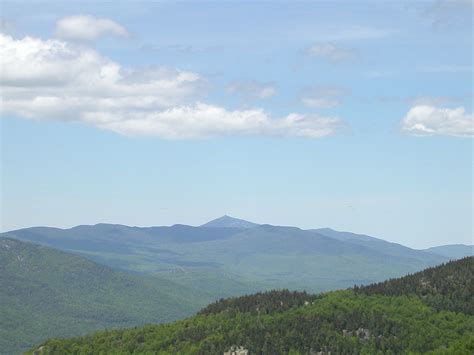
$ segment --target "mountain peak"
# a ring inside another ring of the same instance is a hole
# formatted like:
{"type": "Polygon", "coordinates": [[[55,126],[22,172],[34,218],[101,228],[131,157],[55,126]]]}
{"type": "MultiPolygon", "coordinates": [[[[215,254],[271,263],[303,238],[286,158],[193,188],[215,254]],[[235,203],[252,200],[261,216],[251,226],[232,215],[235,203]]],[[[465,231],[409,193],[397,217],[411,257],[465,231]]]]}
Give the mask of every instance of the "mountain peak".
{"type": "Polygon", "coordinates": [[[248,221],[236,218],[226,215],[223,216],[206,223],[201,226],[204,227],[216,227],[239,228],[246,228],[244,229],[252,228],[257,226],[259,225],[248,221]]]}

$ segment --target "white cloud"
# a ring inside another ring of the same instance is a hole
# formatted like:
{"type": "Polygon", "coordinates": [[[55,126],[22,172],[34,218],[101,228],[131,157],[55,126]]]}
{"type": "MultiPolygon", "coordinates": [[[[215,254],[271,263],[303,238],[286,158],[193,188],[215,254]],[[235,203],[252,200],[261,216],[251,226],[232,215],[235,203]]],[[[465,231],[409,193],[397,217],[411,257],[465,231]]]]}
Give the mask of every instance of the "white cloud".
{"type": "Polygon", "coordinates": [[[226,135],[250,135],[289,136],[315,138],[336,134],[344,126],[338,119],[306,115],[290,114],[284,118],[276,119],[271,118],[262,109],[254,109],[229,111],[221,107],[200,103],[190,106],[175,107],[164,111],[135,114],[122,117],[115,115],[96,113],[87,116],[100,127],[114,131],[122,134],[136,136],[156,136],[171,139],[187,139],[212,137],[226,135]]]}
{"type": "Polygon", "coordinates": [[[196,73],[161,67],[145,68],[125,68],[90,48],[58,40],[44,40],[28,37],[18,40],[0,33],[0,54],[2,61],[0,72],[2,95],[2,116],[11,116],[39,120],[77,121],[126,135],[141,136],[152,136],[169,139],[183,139],[229,135],[252,135],[320,137],[334,134],[344,126],[337,118],[292,113],[282,118],[273,118],[261,109],[229,110],[218,106],[201,103],[200,99],[207,89],[207,82],[196,73]]]}
{"type": "Polygon", "coordinates": [[[340,105],[342,96],[347,95],[347,91],[343,89],[334,87],[311,87],[303,90],[301,94],[301,102],[307,107],[317,109],[326,109],[336,107],[340,105]]]}
{"type": "Polygon", "coordinates": [[[66,39],[79,40],[93,40],[99,37],[108,35],[121,37],[125,37],[129,36],[128,31],[122,26],[113,20],[86,15],[77,15],[73,16],[62,17],[57,23],[55,32],[58,37],[66,39]]]}
{"type": "MultiPolygon", "coordinates": [[[[126,69],[89,48],[57,40],[44,40],[28,37],[16,40],[9,36],[0,35],[0,44],[2,59],[0,71],[6,108],[21,105],[28,102],[44,106],[45,102],[55,100],[77,109],[152,109],[169,107],[194,98],[206,88],[206,81],[196,73],[160,67],[155,67],[136,69],[126,69]]],[[[24,111],[32,111],[28,116],[42,115],[24,107],[24,111]]]]}
{"type": "Polygon", "coordinates": [[[355,54],[353,50],[343,48],[334,44],[330,43],[317,43],[312,45],[305,50],[306,55],[315,58],[319,58],[326,59],[332,62],[339,62],[349,60],[353,58],[355,54]]]}
{"type": "Polygon", "coordinates": [[[271,97],[276,94],[276,87],[274,83],[268,82],[261,82],[253,80],[242,80],[238,81],[233,81],[228,85],[227,89],[229,93],[240,96],[245,98],[262,99],[266,99],[271,97]]]}
{"type": "Polygon", "coordinates": [[[431,135],[441,135],[465,137],[474,136],[474,115],[465,112],[465,108],[461,107],[452,109],[446,108],[437,108],[433,106],[425,105],[419,105],[411,108],[401,122],[401,132],[409,134],[422,136],[431,135]]]}

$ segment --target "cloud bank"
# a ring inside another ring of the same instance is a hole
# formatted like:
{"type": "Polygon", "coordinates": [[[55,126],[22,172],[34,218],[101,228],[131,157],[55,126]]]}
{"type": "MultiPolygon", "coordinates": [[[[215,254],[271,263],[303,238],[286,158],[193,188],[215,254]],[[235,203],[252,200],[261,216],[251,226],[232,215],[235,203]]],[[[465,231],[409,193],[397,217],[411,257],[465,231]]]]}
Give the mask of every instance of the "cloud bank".
{"type": "Polygon", "coordinates": [[[403,133],[421,136],[440,135],[462,137],[470,137],[474,136],[474,115],[465,112],[465,108],[461,107],[452,109],[448,108],[437,108],[433,106],[425,105],[419,105],[411,108],[401,122],[401,130],[403,133]]]}
{"type": "Polygon", "coordinates": [[[0,53],[3,62],[0,71],[2,94],[2,116],[9,116],[40,120],[77,121],[126,135],[139,136],[150,136],[168,139],[183,139],[202,138],[226,135],[252,135],[305,137],[316,138],[336,134],[344,125],[339,119],[308,114],[291,113],[284,117],[274,118],[261,109],[231,110],[202,102],[202,96],[207,92],[208,82],[197,73],[164,67],[126,68],[86,46],[57,39],[44,40],[30,37],[17,39],[0,33],[0,53]]]}

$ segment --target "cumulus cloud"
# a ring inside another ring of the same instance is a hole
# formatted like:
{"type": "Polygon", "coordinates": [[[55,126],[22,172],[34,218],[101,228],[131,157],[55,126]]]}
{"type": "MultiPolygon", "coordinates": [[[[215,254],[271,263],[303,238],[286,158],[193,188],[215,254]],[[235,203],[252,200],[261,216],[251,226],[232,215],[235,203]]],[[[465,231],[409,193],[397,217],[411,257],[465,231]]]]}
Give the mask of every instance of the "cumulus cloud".
{"type": "Polygon", "coordinates": [[[55,32],[57,37],[75,40],[93,40],[103,36],[112,36],[125,37],[130,36],[128,32],[123,26],[112,20],[105,18],[99,18],[87,15],[77,15],[73,16],[62,17],[57,23],[55,32]]]}
{"type": "Polygon", "coordinates": [[[336,107],[340,105],[342,96],[347,95],[347,91],[343,89],[335,87],[310,87],[302,90],[301,95],[301,102],[307,107],[317,109],[326,109],[336,107]]]}
{"type": "Polygon", "coordinates": [[[263,109],[231,110],[200,102],[207,89],[207,81],[197,73],[162,67],[136,68],[125,68],[90,48],[56,39],[45,40],[29,37],[16,39],[0,33],[0,53],[3,62],[0,71],[2,94],[2,116],[11,116],[39,120],[77,121],[126,135],[139,136],[152,136],[169,139],[184,139],[208,137],[223,135],[264,135],[277,136],[320,137],[334,134],[344,126],[337,118],[292,113],[282,118],[272,118],[263,109]]]}
{"type": "MultiPolygon", "coordinates": [[[[6,108],[12,107],[17,103],[23,104],[27,102],[44,104],[48,102],[62,102],[72,108],[119,109],[135,108],[150,109],[163,108],[179,104],[185,100],[194,98],[206,87],[206,81],[196,73],[160,67],[153,67],[137,69],[128,69],[102,56],[94,50],[87,47],[72,44],[58,40],[44,40],[28,37],[16,40],[9,36],[0,35],[0,45],[2,57],[2,64],[0,71],[6,108]]],[[[31,112],[31,116],[36,114],[31,112]]]]}
{"type": "Polygon", "coordinates": [[[261,109],[238,110],[230,111],[217,106],[200,103],[190,106],[175,107],[164,111],[129,115],[122,117],[114,115],[99,113],[93,113],[87,117],[99,126],[122,134],[136,136],[155,136],[172,139],[182,139],[203,138],[227,135],[252,135],[285,136],[316,138],[335,134],[345,126],[338,119],[292,113],[280,119],[271,118],[261,109]]]}
{"type": "Polygon", "coordinates": [[[276,94],[276,87],[274,83],[270,82],[261,82],[253,80],[242,80],[238,81],[233,81],[228,85],[227,90],[229,93],[240,96],[244,98],[260,99],[264,99],[272,97],[276,94]]]}
{"type": "Polygon", "coordinates": [[[411,108],[401,122],[401,132],[409,134],[422,136],[433,135],[442,135],[464,137],[474,136],[474,115],[465,112],[465,108],[461,107],[452,109],[448,108],[437,108],[433,106],[425,105],[419,105],[411,108]]]}
{"type": "Polygon", "coordinates": [[[353,58],[355,54],[353,50],[347,49],[331,43],[317,43],[312,45],[305,50],[306,55],[310,57],[317,58],[326,59],[334,63],[349,60],[353,58]]]}

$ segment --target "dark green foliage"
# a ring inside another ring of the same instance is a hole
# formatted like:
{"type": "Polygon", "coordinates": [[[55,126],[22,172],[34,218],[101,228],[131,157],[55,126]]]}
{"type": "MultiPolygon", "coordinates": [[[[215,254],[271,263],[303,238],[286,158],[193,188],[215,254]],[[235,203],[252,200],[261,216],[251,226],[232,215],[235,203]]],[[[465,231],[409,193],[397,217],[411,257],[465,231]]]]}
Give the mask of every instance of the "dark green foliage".
{"type": "MultiPolygon", "coordinates": [[[[441,287],[442,282],[434,281],[440,274],[449,279],[454,278],[458,280],[471,276],[473,258],[445,265],[439,268],[385,283],[385,290],[374,285],[367,288],[332,292],[313,297],[304,293],[293,293],[286,290],[269,292],[221,301],[207,307],[194,317],[166,325],[150,325],[139,328],[94,333],[88,336],[71,339],[52,339],[36,348],[38,354],[85,354],[89,353],[138,354],[222,354],[233,346],[241,346],[249,350],[251,354],[308,354],[320,352],[338,354],[417,354],[421,353],[440,354],[472,354],[474,350],[474,317],[470,314],[431,307],[425,298],[416,292],[391,294],[393,289],[404,288],[404,280],[410,286],[413,278],[422,276],[424,280],[441,287]],[[288,306],[280,308],[283,299],[288,306]],[[265,312],[256,311],[257,307],[265,310],[265,312]]],[[[454,303],[460,289],[464,289],[469,280],[465,278],[463,282],[447,282],[445,287],[456,287],[450,290],[445,289],[444,297],[447,302],[452,295],[454,303]]]]}
{"type": "Polygon", "coordinates": [[[330,351],[337,354],[344,353],[361,353],[372,354],[377,353],[424,352],[438,350],[452,346],[457,342],[464,346],[474,331],[474,320],[466,315],[449,312],[437,312],[425,305],[418,298],[357,295],[350,291],[328,293],[310,305],[300,307],[283,312],[277,312],[259,316],[251,313],[238,313],[232,316],[226,313],[211,314],[207,316],[201,315],[169,325],[157,326],[147,326],[140,328],[97,333],[86,337],[66,340],[51,340],[43,344],[44,353],[59,354],[68,354],[78,350],[93,349],[94,353],[106,352],[121,353],[176,353],[221,354],[233,345],[242,346],[250,350],[251,354],[287,353],[291,350],[306,354],[312,351],[330,351]]]}
{"type": "Polygon", "coordinates": [[[396,279],[361,287],[355,287],[356,293],[373,294],[382,294],[391,296],[402,295],[417,295],[428,305],[438,310],[446,310],[465,313],[465,314],[474,315],[474,257],[467,257],[457,261],[452,261],[436,267],[429,268],[415,274],[396,279]]]}
{"type": "Polygon", "coordinates": [[[41,246],[10,239],[0,239],[0,353],[11,354],[25,350],[49,337],[75,336],[96,330],[107,328],[128,327],[148,323],[167,322],[188,316],[213,299],[197,292],[162,279],[132,274],[115,270],[95,263],[81,257],[41,246]]]}
{"type": "Polygon", "coordinates": [[[223,312],[230,314],[243,313],[262,314],[266,314],[274,312],[280,312],[288,310],[294,307],[298,307],[312,302],[317,296],[311,295],[305,292],[301,292],[285,290],[273,291],[261,292],[251,295],[236,298],[222,299],[209,305],[198,313],[199,314],[208,315],[223,312]]]}

